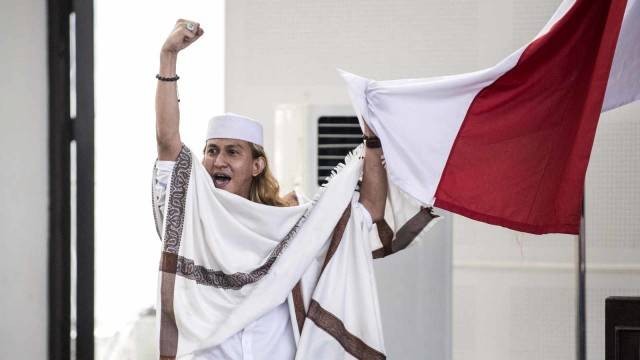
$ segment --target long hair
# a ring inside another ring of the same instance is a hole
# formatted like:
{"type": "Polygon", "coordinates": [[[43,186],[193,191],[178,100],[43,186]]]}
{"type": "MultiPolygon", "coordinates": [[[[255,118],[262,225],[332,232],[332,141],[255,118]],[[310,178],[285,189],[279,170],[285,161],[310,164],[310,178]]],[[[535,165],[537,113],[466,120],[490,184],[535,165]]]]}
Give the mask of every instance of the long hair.
{"type": "Polygon", "coordinates": [[[286,207],[292,205],[279,196],[279,183],[270,171],[268,159],[264,150],[263,146],[258,145],[253,143],[249,143],[252,151],[253,160],[260,157],[264,158],[265,167],[261,173],[253,178],[249,195],[249,200],[259,203],[267,205],[286,207]]]}

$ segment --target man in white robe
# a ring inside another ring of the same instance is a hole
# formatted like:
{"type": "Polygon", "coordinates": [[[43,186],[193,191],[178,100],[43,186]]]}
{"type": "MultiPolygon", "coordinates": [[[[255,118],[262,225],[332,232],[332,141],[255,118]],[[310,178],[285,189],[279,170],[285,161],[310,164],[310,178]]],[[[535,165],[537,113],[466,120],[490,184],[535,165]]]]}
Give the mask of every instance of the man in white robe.
{"type": "Polygon", "coordinates": [[[160,358],[175,358],[184,355],[205,359],[288,359],[315,356],[341,357],[348,353],[358,358],[384,358],[377,300],[370,261],[372,257],[382,257],[407,246],[434,216],[423,208],[407,222],[408,228],[398,233],[400,241],[393,241],[393,232],[384,219],[387,184],[380,143],[366,126],[367,148],[360,146],[349,167],[322,199],[315,214],[308,215],[314,205],[310,202],[299,204],[300,194],[291,193],[279,199],[277,182],[270,178],[267,160],[262,148],[262,129],[259,123],[243,116],[227,114],[213,118],[210,122],[202,164],[198,164],[180,139],[178,101],[176,87],[176,61],[178,52],[199,38],[205,32],[198,24],[180,19],[162,48],[156,100],[158,159],[154,168],[153,189],[154,212],[158,233],[164,243],[160,265],[158,315],[160,358]],[[352,260],[352,272],[365,271],[346,280],[356,281],[353,292],[344,290],[351,308],[364,297],[362,316],[343,320],[347,307],[332,314],[317,301],[324,296],[323,305],[331,301],[331,288],[338,278],[346,276],[337,267],[352,260]],[[283,225],[252,232],[254,246],[242,248],[244,239],[219,239],[216,235],[224,231],[224,223],[215,223],[217,215],[228,215],[227,224],[239,218],[238,233],[266,225],[260,222],[288,204],[293,206],[290,214],[274,215],[283,225]],[[305,246],[295,236],[298,230],[305,235],[297,236],[308,240],[310,250],[304,255],[295,255],[298,248],[304,254],[305,246]],[[322,335],[318,335],[313,329],[303,332],[305,319],[311,319],[322,335]],[[374,222],[378,224],[373,246],[367,241],[374,222]],[[273,206],[273,210],[254,207],[242,199],[273,206]],[[255,269],[249,272],[223,271],[225,267],[255,269]],[[284,280],[275,279],[280,267],[287,270],[284,280]],[[257,179],[265,176],[268,186],[256,186],[257,179]],[[361,190],[354,192],[355,183],[362,174],[361,190]],[[238,254],[247,255],[247,264],[238,263],[238,254]],[[264,237],[281,240],[262,246],[264,237]],[[323,334],[329,336],[331,346],[322,341],[323,334]],[[372,326],[366,323],[368,313],[373,315],[372,326]],[[362,288],[356,283],[363,279],[367,285],[362,288]],[[343,237],[353,240],[340,246],[343,237]],[[332,257],[342,260],[333,260],[334,266],[327,266],[332,257]],[[326,289],[317,293],[317,287],[326,289]]]}
{"type": "MultiPolygon", "coordinates": [[[[288,297],[287,301],[283,302],[270,311],[227,339],[222,344],[209,348],[200,351],[194,358],[199,359],[294,359],[296,347],[293,326],[297,327],[299,323],[290,321],[290,314],[295,314],[295,305],[293,295],[288,297]]],[[[154,213],[160,228],[165,216],[165,207],[168,182],[176,161],[158,160],[154,168],[153,181],[154,213]]],[[[373,224],[371,216],[365,207],[360,204],[358,194],[354,194],[353,209],[361,213],[359,217],[362,221],[362,226],[370,230],[373,224]]],[[[225,117],[241,122],[246,121],[244,117],[229,114],[225,117]]],[[[289,195],[297,199],[305,198],[303,194],[295,192],[289,195]]]]}

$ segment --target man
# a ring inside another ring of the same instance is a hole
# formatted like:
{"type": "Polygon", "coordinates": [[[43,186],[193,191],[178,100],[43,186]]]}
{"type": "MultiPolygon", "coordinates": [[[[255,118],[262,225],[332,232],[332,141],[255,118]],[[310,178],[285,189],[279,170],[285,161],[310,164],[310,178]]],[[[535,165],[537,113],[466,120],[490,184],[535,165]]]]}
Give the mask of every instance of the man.
{"type": "MultiPolygon", "coordinates": [[[[210,119],[202,163],[215,187],[256,203],[280,207],[298,205],[298,197],[293,191],[281,199],[277,180],[271,174],[267,158],[263,148],[262,128],[259,123],[249,118],[234,114],[226,114],[210,119]]],[[[156,127],[158,158],[154,172],[154,211],[158,232],[161,237],[166,216],[167,188],[177,160],[184,151],[179,132],[179,112],[176,85],[176,66],[177,54],[204,34],[204,30],[196,23],[179,19],[161,50],[156,99],[156,127]]],[[[299,283],[287,299],[219,344],[193,352],[196,358],[219,359],[293,359],[296,353],[296,338],[300,337],[301,319],[292,322],[289,315],[299,312],[301,292],[299,283]]],[[[373,223],[383,220],[387,190],[386,174],[381,160],[382,152],[379,143],[365,123],[365,135],[370,139],[364,153],[364,164],[360,194],[354,194],[351,209],[360,213],[358,218],[366,229],[371,229],[373,223]]],[[[170,341],[160,344],[162,356],[172,351],[163,349],[170,341]]],[[[243,211],[252,211],[248,205],[243,211]]]]}

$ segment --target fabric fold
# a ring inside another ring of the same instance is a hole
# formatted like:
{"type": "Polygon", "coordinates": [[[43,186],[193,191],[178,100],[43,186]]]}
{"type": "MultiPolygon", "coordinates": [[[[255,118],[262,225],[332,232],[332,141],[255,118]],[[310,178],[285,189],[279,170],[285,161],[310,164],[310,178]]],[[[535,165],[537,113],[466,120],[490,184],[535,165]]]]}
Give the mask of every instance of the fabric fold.
{"type": "Polygon", "coordinates": [[[390,182],[424,206],[435,206],[480,221],[534,234],[555,233],[578,234],[585,174],[600,112],[640,99],[640,43],[635,39],[640,32],[638,0],[565,0],[534,39],[492,67],[469,73],[428,78],[377,81],[340,70],[355,111],[380,138],[385,155],[390,182]]]}
{"type": "Polygon", "coordinates": [[[160,331],[161,343],[176,343],[175,355],[170,352],[164,356],[180,356],[205,347],[214,346],[283,301],[332,231],[324,222],[335,223],[341,214],[333,209],[344,207],[350,201],[363,163],[357,156],[335,176],[313,203],[295,207],[281,208],[252,203],[245,199],[214,187],[209,175],[198,161],[194,161],[188,148],[183,147],[171,177],[164,230],[163,249],[160,270],[160,331]],[[178,340],[162,338],[165,325],[174,317],[177,331],[170,331],[171,335],[179,334],[178,340]],[[163,306],[171,301],[172,309],[163,306]]]}
{"type": "MultiPolygon", "coordinates": [[[[378,246],[383,246],[376,231],[371,231],[362,211],[349,211],[358,201],[357,184],[362,174],[364,146],[360,145],[339,164],[311,201],[292,207],[274,207],[256,203],[215,187],[207,171],[184,145],[171,171],[164,204],[157,203],[160,196],[153,195],[156,226],[162,236],[162,250],[159,267],[157,309],[157,336],[161,358],[191,358],[194,353],[217,345],[287,299],[295,303],[292,317],[299,353],[306,354],[317,347],[323,337],[305,336],[310,320],[306,321],[312,300],[318,303],[312,315],[332,313],[332,324],[340,324],[349,341],[335,336],[334,330],[321,330],[333,339],[331,351],[344,354],[355,352],[349,344],[353,338],[366,345],[356,352],[366,358],[372,349],[383,356],[384,350],[374,277],[371,261],[378,246]],[[351,284],[343,283],[345,275],[351,278],[351,284]],[[335,303],[331,299],[349,301],[335,303]]],[[[413,231],[409,236],[401,235],[404,222],[412,223],[412,211],[421,212],[421,207],[401,199],[395,201],[401,208],[396,215],[392,207],[388,215],[387,233],[393,234],[397,229],[399,241],[393,240],[388,255],[418,241],[428,227],[428,221],[419,226],[409,226],[413,231]]],[[[390,193],[390,199],[398,197],[390,193]]]]}

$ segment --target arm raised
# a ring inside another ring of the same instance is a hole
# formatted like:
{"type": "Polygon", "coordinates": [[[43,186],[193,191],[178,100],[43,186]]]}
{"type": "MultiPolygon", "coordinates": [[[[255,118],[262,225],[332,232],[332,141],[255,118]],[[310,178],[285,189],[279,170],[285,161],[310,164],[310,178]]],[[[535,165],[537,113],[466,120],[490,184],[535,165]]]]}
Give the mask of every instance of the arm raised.
{"type": "MultiPolygon", "coordinates": [[[[388,188],[386,171],[382,163],[382,147],[375,148],[365,147],[365,154],[362,185],[361,186],[359,201],[369,212],[374,222],[384,219],[384,213],[388,188]]],[[[365,124],[364,134],[369,137],[374,135],[370,128],[365,124]]]]}
{"type": "MultiPolygon", "coordinates": [[[[157,85],[155,102],[156,120],[156,133],[158,160],[175,160],[179,153],[181,148],[181,141],[179,131],[179,110],[177,94],[177,86],[176,81],[165,81],[157,80],[157,85]]],[[[177,20],[174,28],[163,45],[160,52],[160,64],[159,75],[163,77],[172,77],[176,75],[176,66],[178,53],[201,37],[205,31],[195,22],[180,19],[177,20]],[[186,29],[189,22],[194,24],[193,30],[186,29]]]]}

